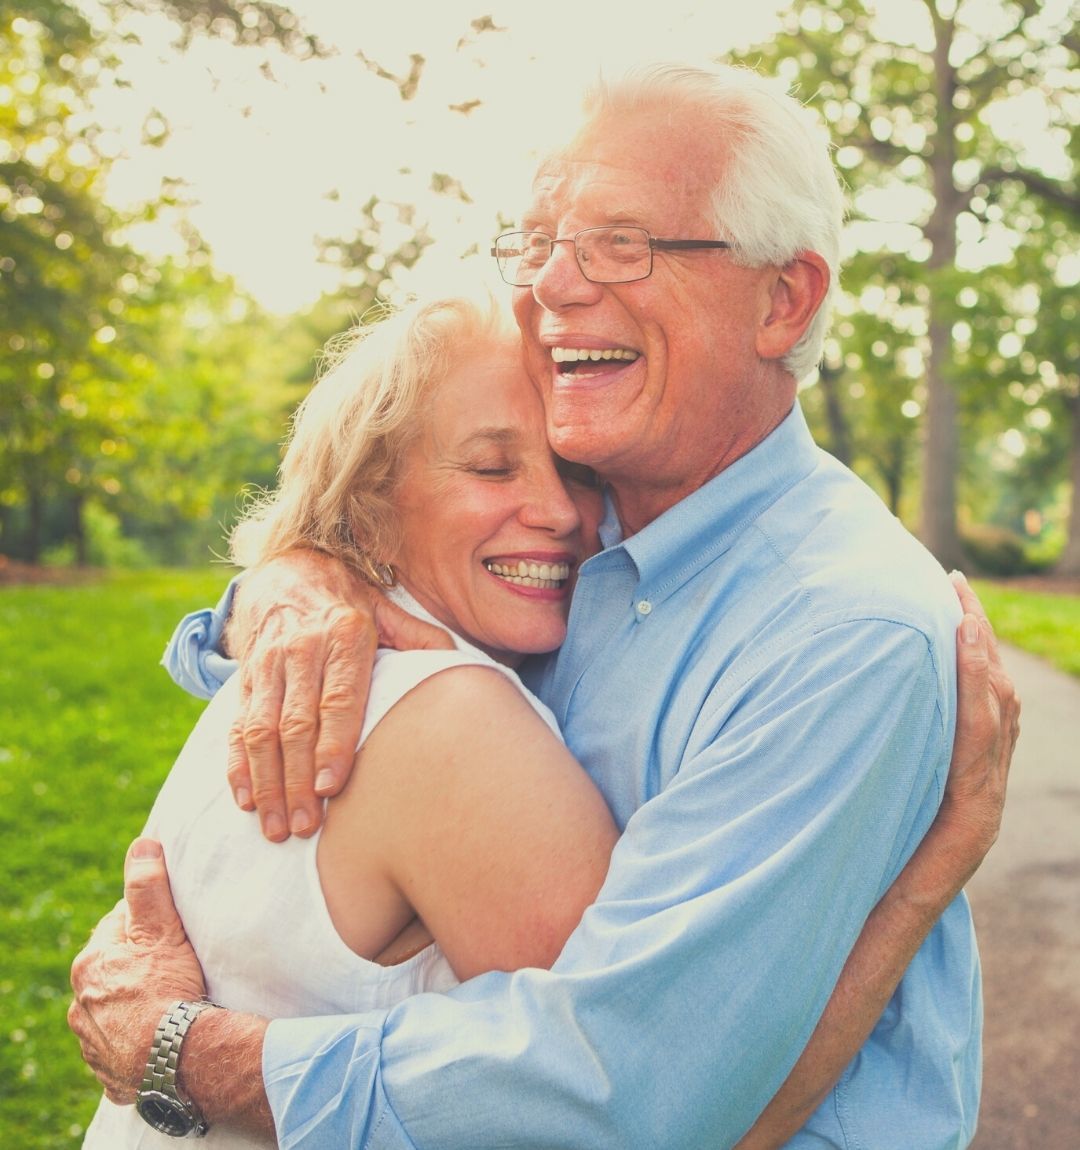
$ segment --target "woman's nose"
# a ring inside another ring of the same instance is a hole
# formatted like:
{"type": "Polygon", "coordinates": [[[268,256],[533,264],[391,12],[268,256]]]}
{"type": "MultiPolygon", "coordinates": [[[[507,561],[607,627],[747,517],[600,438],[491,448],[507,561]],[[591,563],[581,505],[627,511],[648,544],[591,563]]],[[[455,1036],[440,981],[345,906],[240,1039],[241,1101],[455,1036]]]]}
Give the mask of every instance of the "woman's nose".
{"type": "Polygon", "coordinates": [[[545,530],[559,537],[566,537],[581,528],[581,517],[577,506],[568,493],[562,480],[553,465],[548,465],[541,474],[536,475],[530,484],[530,497],[520,511],[522,522],[528,526],[545,530]]]}

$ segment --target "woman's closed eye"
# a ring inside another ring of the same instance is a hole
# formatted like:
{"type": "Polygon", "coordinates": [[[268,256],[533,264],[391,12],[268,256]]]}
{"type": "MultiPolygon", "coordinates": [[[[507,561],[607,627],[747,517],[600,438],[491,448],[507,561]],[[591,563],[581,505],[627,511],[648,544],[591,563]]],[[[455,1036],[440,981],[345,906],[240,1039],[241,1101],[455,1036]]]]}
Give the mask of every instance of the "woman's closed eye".
{"type": "Polygon", "coordinates": [[[506,460],[490,461],[472,461],[463,465],[463,469],[469,473],[482,478],[497,479],[505,479],[510,478],[517,472],[517,467],[513,462],[506,460]]]}

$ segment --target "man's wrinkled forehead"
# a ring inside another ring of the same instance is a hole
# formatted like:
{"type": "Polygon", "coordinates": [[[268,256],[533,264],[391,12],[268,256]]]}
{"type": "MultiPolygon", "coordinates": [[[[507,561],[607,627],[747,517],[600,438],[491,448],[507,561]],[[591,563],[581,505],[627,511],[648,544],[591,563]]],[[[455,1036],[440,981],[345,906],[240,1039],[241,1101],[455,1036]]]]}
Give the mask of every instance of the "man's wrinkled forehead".
{"type": "Polygon", "coordinates": [[[626,120],[612,125],[608,132],[603,121],[595,122],[577,135],[567,146],[546,156],[537,168],[528,209],[522,216],[523,226],[553,226],[567,215],[575,227],[631,222],[650,228],[660,227],[668,220],[710,214],[718,164],[675,133],[664,135],[656,121],[646,117],[629,125],[626,120]]]}

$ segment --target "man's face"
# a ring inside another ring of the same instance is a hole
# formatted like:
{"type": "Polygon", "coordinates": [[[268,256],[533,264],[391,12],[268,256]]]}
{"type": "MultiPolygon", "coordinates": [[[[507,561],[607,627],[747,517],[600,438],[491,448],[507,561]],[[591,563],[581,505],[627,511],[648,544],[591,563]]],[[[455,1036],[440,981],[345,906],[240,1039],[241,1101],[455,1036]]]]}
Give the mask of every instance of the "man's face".
{"type": "MultiPolygon", "coordinates": [[[[614,486],[617,500],[640,485],[668,491],[667,506],[686,495],[759,439],[757,387],[762,362],[755,349],[756,331],[769,309],[770,269],[739,268],[726,250],[655,252],[651,277],[627,284],[596,284],[583,277],[571,244],[557,244],[533,287],[515,289],[514,311],[524,336],[529,368],[543,395],[552,447],[564,457],[593,466],[614,486]],[[565,357],[564,351],[616,353],[609,358],[565,357]]],[[[533,203],[520,224],[560,239],[588,227],[617,224],[642,226],[659,239],[723,239],[710,215],[710,192],[723,168],[725,141],[699,138],[692,127],[656,110],[627,121],[594,121],[566,150],[544,164],[535,179],[533,203]]]]}

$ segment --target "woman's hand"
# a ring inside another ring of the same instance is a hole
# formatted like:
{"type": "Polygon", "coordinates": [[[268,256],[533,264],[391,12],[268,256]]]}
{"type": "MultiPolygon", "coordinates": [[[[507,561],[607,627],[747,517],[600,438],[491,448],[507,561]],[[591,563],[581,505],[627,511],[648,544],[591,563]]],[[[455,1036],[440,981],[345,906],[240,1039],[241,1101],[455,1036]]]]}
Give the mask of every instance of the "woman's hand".
{"type": "Polygon", "coordinates": [[[265,837],[280,842],[292,833],[310,835],[322,821],[322,798],[336,794],[348,779],[362,726],[376,646],[381,645],[404,649],[453,647],[448,634],[408,615],[336,559],[319,552],[296,550],[253,571],[241,585],[226,633],[226,645],[240,662],[242,708],[230,734],[228,778],[236,801],[245,810],[257,810],[265,837]]]}
{"type": "Polygon", "coordinates": [[[958,633],[957,652],[957,725],[949,776],[935,828],[953,847],[954,860],[960,867],[961,886],[973,874],[997,838],[1000,829],[1013,750],[1019,737],[1021,702],[1002,664],[994,632],[980,601],[961,573],[953,572],[952,579],[965,614],[958,633]],[[965,859],[970,869],[962,873],[965,859]]]}

